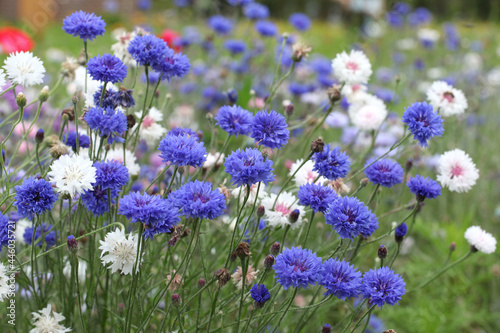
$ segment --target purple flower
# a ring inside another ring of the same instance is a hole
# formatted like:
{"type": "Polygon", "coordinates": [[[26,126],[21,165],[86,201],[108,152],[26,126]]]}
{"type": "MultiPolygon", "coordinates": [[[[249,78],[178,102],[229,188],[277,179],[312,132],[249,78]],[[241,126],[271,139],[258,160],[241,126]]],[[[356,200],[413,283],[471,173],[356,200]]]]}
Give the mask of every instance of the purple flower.
{"type": "Polygon", "coordinates": [[[41,178],[39,179],[32,176],[23,181],[22,185],[15,186],[15,191],[16,193],[13,205],[17,207],[18,213],[21,218],[27,218],[31,221],[35,215],[41,215],[47,211],[51,211],[55,202],[58,198],[50,183],[41,178]]]}
{"type": "Polygon", "coordinates": [[[223,214],[223,210],[226,209],[225,196],[221,193],[219,189],[212,190],[212,183],[195,180],[194,182],[186,183],[177,190],[171,193],[168,198],[169,201],[175,208],[182,209],[181,214],[189,217],[207,219],[214,219],[223,214]]]}
{"type": "Polygon", "coordinates": [[[167,134],[161,141],[158,148],[161,152],[160,156],[164,162],[169,162],[177,166],[186,166],[201,167],[205,161],[207,152],[202,142],[199,142],[197,136],[187,134],[181,135],[171,135],[167,134]]]}
{"type": "Polygon", "coordinates": [[[260,20],[255,23],[255,28],[257,32],[261,35],[265,37],[271,37],[276,35],[278,31],[277,27],[273,22],[264,20],[260,20]]]}
{"type": "Polygon", "coordinates": [[[252,20],[267,19],[269,16],[269,11],[268,7],[259,3],[253,3],[246,5],[243,10],[244,16],[252,20]]]}
{"type": "MultiPolygon", "coordinates": [[[[396,184],[402,183],[404,174],[403,168],[395,161],[391,159],[382,159],[377,161],[370,166],[366,168],[364,172],[367,177],[372,183],[380,185],[389,188],[396,184]]],[[[374,161],[371,159],[366,162],[365,166],[369,165],[374,161]]]]}
{"type": "Polygon", "coordinates": [[[402,277],[394,272],[390,267],[383,267],[375,270],[370,270],[363,275],[363,285],[362,287],[364,298],[371,298],[371,302],[381,308],[386,303],[394,307],[406,292],[405,287],[405,283],[402,277]]]}
{"type": "Polygon", "coordinates": [[[94,40],[98,36],[104,34],[106,24],[99,15],[98,17],[93,13],[88,13],[81,11],[77,11],[66,17],[63,21],[63,25],[62,29],[68,34],[77,37],[77,36],[86,42],[88,40],[94,40]]]}
{"type": "Polygon", "coordinates": [[[248,148],[243,151],[239,149],[231,153],[225,160],[224,165],[228,174],[231,175],[231,180],[234,186],[250,185],[260,182],[264,182],[266,185],[274,180],[274,175],[271,173],[275,170],[272,168],[273,162],[269,159],[264,160],[263,156],[259,150],[254,148],[248,148]]]}
{"type": "Polygon", "coordinates": [[[353,265],[349,265],[349,262],[342,261],[331,258],[324,262],[321,276],[318,283],[327,289],[325,296],[333,294],[338,298],[344,300],[347,298],[356,297],[361,293],[361,273],[353,265]]]}
{"type": "Polygon", "coordinates": [[[407,185],[412,193],[416,196],[418,201],[422,201],[427,198],[429,199],[433,199],[441,195],[441,187],[439,183],[427,177],[419,176],[421,175],[417,175],[411,178],[407,183],[407,185]]]}
{"type": "Polygon", "coordinates": [[[344,196],[345,197],[340,197],[333,203],[329,207],[325,215],[326,223],[332,226],[335,231],[343,239],[347,238],[352,239],[360,235],[368,238],[378,227],[378,220],[371,210],[356,198],[344,196]]]}
{"type": "Polygon", "coordinates": [[[109,211],[109,202],[113,205],[117,203],[115,199],[119,194],[119,190],[113,188],[109,190],[112,198],[108,199],[108,190],[103,190],[101,184],[95,184],[92,190],[87,190],[81,195],[81,199],[85,207],[95,216],[101,216],[109,211]]]}
{"type": "Polygon", "coordinates": [[[139,65],[146,66],[150,66],[159,64],[164,61],[167,55],[167,44],[162,39],[150,34],[146,35],[137,35],[129,44],[127,49],[130,54],[134,60],[136,60],[139,65]]]}
{"type": "Polygon", "coordinates": [[[101,137],[107,137],[107,143],[111,144],[114,142],[126,142],[120,135],[126,131],[128,127],[127,123],[127,119],[125,115],[122,111],[116,110],[109,108],[104,109],[98,106],[92,108],[85,114],[84,118],[91,130],[98,131],[101,137]]]}
{"type": "MultiPolygon", "coordinates": [[[[75,151],[76,151],[76,135],[77,137],[76,131],[71,131],[73,132],[69,132],[67,138],[64,134],[63,139],[63,141],[66,145],[70,147],[75,151]]],[[[82,148],[88,148],[90,145],[90,139],[87,135],[81,134],[78,135],[79,143],[79,147],[82,148]]]]}
{"type": "Polygon", "coordinates": [[[443,126],[443,119],[437,114],[433,112],[433,107],[425,102],[416,102],[406,108],[401,121],[409,126],[408,127],[416,140],[418,140],[421,147],[428,147],[427,141],[436,136],[442,136],[444,131],[443,126]]]}
{"type": "Polygon", "coordinates": [[[112,95],[113,101],[115,106],[119,106],[123,108],[130,108],[134,106],[135,106],[135,101],[132,95],[133,94],[133,90],[129,90],[123,87],[118,90],[118,91],[113,93],[112,95]]]}
{"type": "Polygon", "coordinates": [[[395,230],[395,235],[396,241],[402,241],[404,236],[407,234],[407,227],[406,223],[402,222],[395,230]]]}
{"type": "Polygon", "coordinates": [[[174,128],[170,130],[167,134],[167,135],[172,136],[183,136],[187,135],[196,138],[199,142],[199,138],[198,133],[189,128],[174,127],[174,128]]]}
{"type": "Polygon", "coordinates": [[[321,258],[317,257],[317,255],[310,250],[297,247],[283,249],[283,252],[276,257],[276,261],[273,267],[276,274],[276,280],[286,290],[290,287],[297,288],[301,287],[307,289],[311,283],[313,286],[321,277],[323,267],[321,258]]]}
{"type": "MultiPolygon", "coordinates": [[[[56,232],[52,229],[52,225],[43,223],[42,225],[37,227],[35,234],[35,246],[42,247],[43,243],[41,237],[43,232],[44,238],[47,248],[54,246],[56,242],[56,232]]],[[[32,226],[26,228],[23,235],[24,240],[26,244],[31,245],[33,240],[33,235],[34,227],[32,226]]]]}
{"type": "Polygon", "coordinates": [[[189,71],[191,66],[189,60],[186,56],[181,53],[176,53],[171,49],[167,47],[165,57],[157,62],[152,64],[154,70],[161,74],[161,78],[169,80],[173,77],[177,77],[181,78],[185,76],[189,71]]]}
{"type": "Polygon", "coordinates": [[[308,183],[301,186],[298,191],[297,196],[299,200],[299,204],[310,207],[315,213],[320,212],[325,213],[329,205],[333,203],[338,197],[331,187],[308,183]]]}
{"type": "Polygon", "coordinates": [[[214,30],[217,34],[224,35],[228,35],[231,31],[233,28],[233,22],[229,19],[221,15],[215,15],[211,17],[210,17],[208,21],[208,24],[212,30],[214,30]]]}
{"type": "Polygon", "coordinates": [[[231,39],[232,40],[228,40],[224,43],[224,47],[234,55],[239,54],[244,52],[246,48],[246,44],[245,42],[241,40],[237,40],[231,39]]]}
{"type": "Polygon", "coordinates": [[[15,224],[13,223],[9,223],[9,218],[1,212],[0,213],[0,252],[3,246],[7,246],[9,244],[9,240],[14,240],[15,232],[14,234],[15,228],[15,224]]]}
{"type": "Polygon", "coordinates": [[[263,306],[270,298],[271,296],[268,289],[265,284],[255,284],[251,289],[250,293],[252,298],[259,307],[263,306]]]}
{"type": "Polygon", "coordinates": [[[305,31],[309,29],[311,25],[311,21],[309,17],[306,15],[302,13],[295,13],[289,16],[289,23],[296,29],[300,31],[305,31]]]}
{"type": "Polygon", "coordinates": [[[239,135],[248,135],[252,130],[253,115],[248,111],[240,107],[241,106],[222,106],[219,111],[215,118],[218,126],[219,126],[230,135],[238,136],[239,135]]]}
{"type": "Polygon", "coordinates": [[[103,55],[98,55],[90,59],[87,64],[88,73],[93,80],[104,82],[109,82],[113,83],[122,82],[127,75],[127,66],[117,57],[108,53],[103,55]]]}
{"type": "Polygon", "coordinates": [[[332,150],[330,143],[324,146],[323,152],[314,153],[312,160],[315,162],[313,170],[318,172],[322,176],[331,180],[335,180],[339,178],[344,178],[348,173],[350,169],[350,162],[348,157],[345,152],[341,152],[339,147],[336,147],[332,150]]]}
{"type": "Polygon", "coordinates": [[[115,189],[119,190],[123,186],[127,184],[129,180],[129,173],[127,168],[120,162],[112,160],[112,161],[109,160],[105,162],[101,162],[97,161],[93,165],[96,169],[96,184],[101,185],[103,190],[110,189],[115,189]]]}
{"type": "Polygon", "coordinates": [[[253,120],[251,137],[255,140],[257,144],[265,146],[272,149],[276,148],[281,149],[288,143],[290,133],[288,129],[285,117],[272,109],[269,113],[266,109],[256,114],[253,120]]]}

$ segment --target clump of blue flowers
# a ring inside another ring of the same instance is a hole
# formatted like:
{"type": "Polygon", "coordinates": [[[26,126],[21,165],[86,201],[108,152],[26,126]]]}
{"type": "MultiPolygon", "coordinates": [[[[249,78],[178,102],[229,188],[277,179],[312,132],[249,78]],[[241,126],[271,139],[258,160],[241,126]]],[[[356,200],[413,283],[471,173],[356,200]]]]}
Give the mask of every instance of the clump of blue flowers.
{"type": "Polygon", "coordinates": [[[117,57],[108,53],[103,55],[98,55],[88,60],[87,66],[88,72],[92,79],[106,83],[107,82],[115,83],[123,81],[127,75],[127,66],[117,57]]]}
{"type": "Polygon", "coordinates": [[[343,259],[341,260],[331,258],[324,262],[319,284],[326,288],[325,296],[333,294],[338,298],[344,300],[353,297],[357,297],[360,293],[362,284],[361,273],[358,269],[351,265],[343,259]]]}
{"type": "Polygon", "coordinates": [[[318,184],[307,183],[307,184],[301,186],[298,191],[297,196],[299,200],[299,204],[310,207],[315,213],[320,212],[325,213],[327,209],[338,197],[331,187],[327,186],[323,186],[318,184]]]}
{"type": "Polygon", "coordinates": [[[230,135],[234,135],[236,137],[239,135],[247,135],[251,133],[252,129],[253,115],[248,111],[240,107],[241,106],[222,106],[219,110],[215,118],[218,126],[219,126],[230,135]]]}
{"type": "MultiPolygon", "coordinates": [[[[48,249],[56,244],[56,239],[57,235],[55,230],[52,230],[52,225],[43,223],[42,225],[37,226],[35,233],[35,246],[42,247],[44,241],[48,249]],[[43,234],[43,241],[42,238],[42,232],[43,234]]],[[[24,240],[26,244],[31,245],[33,241],[33,236],[34,226],[26,228],[23,235],[24,240]]]]}
{"type": "Polygon", "coordinates": [[[107,143],[111,144],[114,142],[126,142],[121,136],[128,128],[126,115],[121,111],[110,108],[109,107],[105,109],[98,106],[89,109],[89,111],[85,114],[84,118],[92,131],[97,131],[102,138],[107,138],[107,143]]]}
{"type": "Polygon", "coordinates": [[[402,183],[403,179],[404,171],[402,167],[395,161],[391,159],[381,159],[373,163],[373,159],[369,159],[365,165],[365,166],[369,166],[364,171],[366,176],[372,183],[380,185],[389,188],[396,184],[402,183]]]}
{"type": "Polygon", "coordinates": [[[416,196],[418,201],[423,201],[427,198],[428,199],[434,199],[441,195],[441,187],[439,183],[427,177],[419,176],[421,175],[417,175],[411,178],[407,183],[407,185],[411,192],[416,196]]]}
{"type": "Polygon", "coordinates": [[[167,162],[177,166],[186,166],[201,167],[205,161],[207,152],[203,142],[199,142],[197,136],[188,134],[179,135],[167,134],[160,142],[158,149],[161,152],[160,156],[164,162],[167,162]]]}

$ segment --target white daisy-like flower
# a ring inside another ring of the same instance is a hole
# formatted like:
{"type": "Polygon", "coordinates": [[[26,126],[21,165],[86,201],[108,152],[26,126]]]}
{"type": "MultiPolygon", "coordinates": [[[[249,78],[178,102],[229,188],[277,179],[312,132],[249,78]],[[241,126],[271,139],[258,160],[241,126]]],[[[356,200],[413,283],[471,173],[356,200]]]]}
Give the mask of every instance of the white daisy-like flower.
{"type": "Polygon", "coordinates": [[[496,249],[496,245],[497,241],[491,234],[485,231],[479,226],[470,226],[466,231],[464,235],[465,238],[469,243],[472,246],[476,249],[484,253],[489,254],[493,253],[496,249]]]}
{"type": "MultiPolygon", "coordinates": [[[[137,253],[137,235],[130,233],[127,238],[123,230],[117,229],[106,234],[104,241],[100,241],[101,246],[98,248],[102,250],[101,257],[103,265],[110,263],[112,263],[112,265],[108,267],[111,271],[113,273],[120,270],[123,275],[132,274],[136,259],[137,253]]],[[[139,264],[137,267],[137,272],[139,269],[139,264]]],[[[138,261],[141,262],[142,258],[138,261]]]]}
{"type": "MultiPolygon", "coordinates": [[[[131,176],[138,175],[140,171],[140,167],[137,163],[137,159],[135,155],[129,150],[125,150],[125,166],[128,170],[131,176]]],[[[123,151],[124,148],[115,148],[111,149],[107,152],[106,159],[109,160],[114,160],[118,162],[123,163],[124,156],[123,151]]]]}
{"type": "Polygon", "coordinates": [[[74,154],[72,155],[63,155],[51,164],[51,170],[48,174],[50,181],[56,183],[57,191],[64,194],[69,194],[71,198],[78,194],[82,193],[86,190],[92,190],[93,188],[92,184],[96,182],[96,169],[93,165],[93,162],[89,159],[87,155],[81,155],[74,154]]]}
{"type": "MultiPolygon", "coordinates": [[[[309,160],[298,170],[299,166],[303,163],[304,159],[300,159],[295,162],[292,165],[289,172],[289,176],[292,176],[297,171],[293,179],[295,181],[297,188],[308,183],[313,183],[316,178],[320,175],[315,171],[313,171],[314,165],[313,161],[309,160]]],[[[323,184],[329,181],[325,177],[320,177],[316,182],[316,184],[323,184]]]]}
{"type": "MultiPolygon", "coordinates": [[[[163,115],[161,111],[154,107],[152,107],[144,118],[142,123],[139,129],[139,135],[141,140],[145,140],[148,146],[153,146],[157,144],[160,139],[166,134],[167,130],[160,124],[163,120],[163,115]]],[[[137,119],[141,119],[143,111],[134,113],[137,119]]],[[[136,129],[139,124],[136,124],[133,129],[132,132],[136,130],[136,129]]]]}
{"type": "MultiPolygon", "coordinates": [[[[84,282],[86,278],[87,265],[88,267],[87,262],[83,260],[79,260],[78,263],[78,278],[80,283],[84,283],[84,282]]],[[[64,275],[67,279],[71,279],[71,272],[72,268],[70,260],[69,260],[68,257],[64,258],[65,265],[63,269],[63,273],[64,275]]]]}
{"type": "Polygon", "coordinates": [[[8,58],[4,62],[4,68],[7,74],[7,76],[13,83],[28,87],[42,83],[44,77],[45,69],[41,60],[30,52],[16,52],[10,54],[8,58]]]}
{"type": "MultiPolygon", "coordinates": [[[[252,265],[248,265],[248,266],[245,279],[245,288],[249,287],[252,283],[252,282],[256,280],[259,270],[255,270],[252,265]]],[[[242,273],[242,267],[238,266],[235,273],[231,276],[234,284],[236,285],[237,289],[241,289],[243,284],[242,273]]]]}
{"type": "Polygon", "coordinates": [[[262,199],[261,204],[265,209],[265,220],[272,226],[283,226],[290,225],[291,229],[295,229],[301,226],[301,225],[305,220],[305,211],[303,206],[297,204],[297,198],[290,193],[285,191],[283,191],[278,198],[276,205],[274,205],[277,195],[273,193],[267,195],[262,199]],[[290,214],[297,209],[299,213],[297,222],[291,223],[289,220],[290,214]]]}
{"type": "Polygon", "coordinates": [[[380,99],[375,96],[369,94],[365,94],[363,98],[350,105],[348,112],[352,123],[358,128],[362,130],[374,130],[378,129],[385,119],[388,113],[387,108],[384,102],[380,99]]]}
{"type": "Polygon", "coordinates": [[[438,167],[438,174],[437,179],[443,187],[448,187],[450,191],[455,191],[460,193],[469,191],[476,182],[479,177],[479,172],[474,163],[467,153],[459,149],[455,149],[444,153],[440,157],[438,167]]]}
{"type": "Polygon", "coordinates": [[[0,92],[4,91],[2,90],[3,86],[5,86],[6,82],[6,76],[3,70],[0,69],[0,92]]]}
{"type": "Polygon", "coordinates": [[[351,103],[351,104],[363,99],[367,93],[367,86],[363,84],[354,84],[350,85],[346,84],[342,89],[341,94],[346,97],[348,102],[351,103]]]}
{"type": "Polygon", "coordinates": [[[371,65],[369,60],[363,52],[358,50],[353,50],[348,54],[345,52],[339,53],[332,62],[332,66],[334,73],[334,75],[338,80],[347,84],[367,83],[372,73],[371,65]]]}
{"type": "Polygon", "coordinates": [[[207,168],[207,169],[212,167],[217,163],[216,165],[219,166],[223,164],[225,156],[223,153],[216,152],[215,154],[209,153],[208,153],[206,157],[206,161],[203,164],[203,168],[207,168]],[[219,156],[220,154],[220,158],[219,156]]]}
{"type": "Polygon", "coordinates": [[[123,29],[116,29],[113,33],[113,37],[118,41],[110,47],[112,51],[113,51],[114,55],[121,59],[124,64],[131,66],[136,67],[137,63],[132,57],[128,51],[128,47],[131,40],[137,36],[137,32],[128,32],[123,29]]]}
{"type": "Polygon", "coordinates": [[[439,114],[445,117],[456,115],[464,113],[468,106],[465,96],[461,90],[454,88],[450,85],[443,81],[435,81],[430,87],[427,92],[427,98],[436,110],[437,109],[439,114]]]}
{"type": "Polygon", "coordinates": [[[415,49],[417,46],[417,42],[412,38],[405,38],[396,41],[396,47],[401,50],[406,50],[404,51],[415,49]]]}
{"type": "Polygon", "coordinates": [[[3,300],[7,297],[10,292],[9,282],[9,278],[7,275],[7,267],[2,263],[0,263],[0,301],[3,302],[3,300]]]}
{"type": "Polygon", "coordinates": [[[423,42],[434,43],[438,41],[440,37],[440,35],[439,31],[432,29],[424,28],[417,30],[417,36],[419,40],[423,42]]]}
{"type": "Polygon", "coordinates": [[[33,317],[32,325],[36,327],[30,330],[30,333],[59,333],[70,332],[71,328],[67,328],[59,323],[65,320],[64,316],[56,312],[52,311],[52,307],[49,303],[45,309],[39,310],[39,313],[35,312],[32,313],[33,317]]]}

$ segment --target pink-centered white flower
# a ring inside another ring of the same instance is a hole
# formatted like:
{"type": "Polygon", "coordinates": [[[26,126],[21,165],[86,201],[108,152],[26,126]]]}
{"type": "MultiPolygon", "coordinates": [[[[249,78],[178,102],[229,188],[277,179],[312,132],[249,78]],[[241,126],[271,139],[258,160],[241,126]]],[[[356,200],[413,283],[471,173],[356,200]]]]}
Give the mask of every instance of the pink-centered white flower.
{"type": "MultiPolygon", "coordinates": [[[[144,118],[139,128],[139,135],[140,139],[146,141],[147,145],[151,147],[157,144],[160,139],[166,134],[167,130],[160,124],[163,120],[163,115],[161,111],[154,107],[152,107],[144,118]]],[[[136,112],[135,115],[139,121],[144,113],[140,112],[136,112]]],[[[133,129],[132,132],[140,125],[136,124],[133,129]]]]}
{"type": "Polygon", "coordinates": [[[304,207],[298,204],[298,199],[289,192],[283,191],[276,202],[277,195],[273,193],[267,195],[262,199],[261,204],[265,209],[265,220],[273,227],[290,225],[292,230],[300,227],[305,220],[305,211],[304,207]],[[298,210],[298,219],[294,223],[290,222],[290,215],[296,210],[298,210]]]}
{"type": "Polygon", "coordinates": [[[3,68],[5,69],[7,76],[12,83],[28,87],[42,83],[45,73],[45,69],[41,60],[30,52],[16,52],[9,55],[4,62],[3,68]]]}
{"type": "MultiPolygon", "coordinates": [[[[100,241],[101,246],[98,248],[102,250],[101,257],[102,263],[106,266],[109,262],[112,265],[108,267],[111,271],[113,273],[119,270],[123,275],[132,274],[137,255],[137,235],[130,233],[127,238],[122,229],[117,229],[106,234],[104,241],[100,241]]],[[[139,269],[139,265],[137,265],[137,272],[139,269]]],[[[140,257],[139,263],[143,260],[140,257]]]]}
{"type": "Polygon", "coordinates": [[[485,231],[479,226],[470,226],[466,231],[464,235],[465,238],[469,243],[472,246],[476,249],[484,253],[489,254],[494,253],[496,249],[496,244],[497,242],[493,235],[485,231]]]}
{"type": "Polygon", "coordinates": [[[319,178],[316,182],[316,184],[323,184],[329,181],[326,178],[322,177],[315,171],[313,171],[314,165],[314,161],[308,160],[299,170],[299,166],[303,163],[303,159],[300,159],[292,164],[289,172],[289,176],[291,176],[295,173],[293,180],[295,181],[297,188],[308,183],[312,183],[319,177],[319,178]]]}
{"type": "Polygon", "coordinates": [[[339,53],[332,62],[332,67],[334,72],[334,76],[341,82],[348,84],[367,83],[372,73],[371,65],[369,60],[363,52],[358,50],[352,50],[349,54],[345,52],[339,53]]]}
{"type": "Polygon", "coordinates": [[[115,148],[111,149],[107,152],[106,159],[109,160],[114,160],[124,164],[125,167],[127,167],[128,171],[131,176],[138,175],[140,171],[140,167],[137,163],[137,159],[135,155],[129,150],[125,150],[125,164],[124,161],[124,151],[123,153],[124,148],[115,148]]]}
{"type": "Polygon", "coordinates": [[[355,103],[351,104],[348,110],[349,115],[352,123],[358,128],[362,130],[374,130],[378,129],[383,122],[387,116],[388,112],[385,103],[380,99],[375,96],[368,94],[364,94],[363,98],[357,99],[355,103]]]}
{"type": "Polygon", "coordinates": [[[55,184],[59,193],[68,194],[72,199],[76,194],[81,194],[86,190],[92,190],[93,188],[92,184],[96,182],[96,169],[93,165],[93,163],[86,154],[82,155],[72,154],[74,155],[63,155],[51,164],[51,170],[48,174],[49,180],[55,184]]]}
{"type": "Polygon", "coordinates": [[[67,328],[60,324],[60,322],[64,321],[65,317],[59,313],[52,311],[52,307],[50,303],[43,309],[32,313],[33,317],[33,321],[32,324],[34,328],[30,330],[30,333],[59,333],[70,332],[71,328],[67,328]]]}
{"type": "Polygon", "coordinates": [[[450,191],[454,191],[460,193],[469,191],[476,182],[479,177],[479,172],[474,163],[467,153],[459,149],[455,149],[441,154],[438,165],[438,174],[437,179],[443,187],[448,187],[450,191]]]}
{"type": "Polygon", "coordinates": [[[438,112],[441,115],[445,117],[456,115],[464,113],[468,106],[465,96],[462,91],[453,87],[447,83],[443,81],[435,81],[430,87],[427,91],[427,98],[429,101],[438,112]]]}

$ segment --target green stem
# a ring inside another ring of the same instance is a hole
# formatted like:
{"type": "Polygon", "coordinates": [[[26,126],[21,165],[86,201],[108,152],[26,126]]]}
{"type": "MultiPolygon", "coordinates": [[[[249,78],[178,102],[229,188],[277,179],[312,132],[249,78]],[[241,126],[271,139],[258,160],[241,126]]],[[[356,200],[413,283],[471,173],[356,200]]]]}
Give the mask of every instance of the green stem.
{"type": "Polygon", "coordinates": [[[311,216],[308,228],[307,229],[306,235],[302,245],[302,248],[306,248],[306,246],[308,238],[312,224],[314,217],[315,213],[313,209],[311,212],[311,216]]]}
{"type": "Polygon", "coordinates": [[[282,321],[289,309],[294,300],[296,295],[298,291],[298,288],[294,288],[294,291],[290,300],[290,301],[287,306],[285,310],[278,321],[278,322],[273,331],[272,331],[273,333],[279,328],[282,321]]]}

